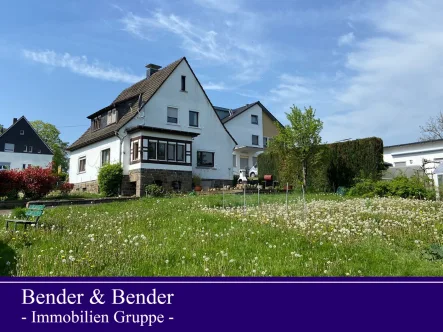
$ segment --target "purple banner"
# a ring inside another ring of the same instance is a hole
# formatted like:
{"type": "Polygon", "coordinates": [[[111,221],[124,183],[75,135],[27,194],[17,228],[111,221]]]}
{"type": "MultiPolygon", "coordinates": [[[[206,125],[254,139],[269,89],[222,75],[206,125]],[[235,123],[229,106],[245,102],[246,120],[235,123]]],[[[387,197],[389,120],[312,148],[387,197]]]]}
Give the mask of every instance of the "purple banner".
{"type": "Polygon", "coordinates": [[[319,279],[305,278],[256,278],[252,279],[234,278],[145,278],[139,279],[105,278],[99,279],[18,278],[0,280],[0,315],[2,331],[79,331],[140,331],[146,328],[159,331],[345,331],[384,331],[411,330],[423,331],[441,326],[439,302],[443,295],[443,279],[429,278],[414,279],[402,278],[395,279],[385,278],[323,278],[319,279]]]}

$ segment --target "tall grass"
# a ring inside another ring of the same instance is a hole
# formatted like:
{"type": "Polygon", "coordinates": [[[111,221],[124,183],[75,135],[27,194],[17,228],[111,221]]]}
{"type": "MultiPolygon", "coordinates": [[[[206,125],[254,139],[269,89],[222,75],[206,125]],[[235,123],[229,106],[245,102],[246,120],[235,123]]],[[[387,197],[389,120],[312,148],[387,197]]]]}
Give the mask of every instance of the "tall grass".
{"type": "Polygon", "coordinates": [[[441,203],[395,199],[346,199],[336,195],[308,195],[305,210],[298,194],[290,194],[286,210],[284,194],[260,196],[260,207],[257,195],[247,195],[247,208],[243,210],[243,195],[225,195],[223,208],[223,195],[165,198],[149,198],[140,200],[88,206],[72,206],[47,209],[41,220],[42,227],[22,232],[0,231],[0,274],[22,276],[334,276],[361,275],[443,275],[442,261],[429,261],[423,258],[422,251],[433,243],[441,243],[443,233],[441,203]]]}

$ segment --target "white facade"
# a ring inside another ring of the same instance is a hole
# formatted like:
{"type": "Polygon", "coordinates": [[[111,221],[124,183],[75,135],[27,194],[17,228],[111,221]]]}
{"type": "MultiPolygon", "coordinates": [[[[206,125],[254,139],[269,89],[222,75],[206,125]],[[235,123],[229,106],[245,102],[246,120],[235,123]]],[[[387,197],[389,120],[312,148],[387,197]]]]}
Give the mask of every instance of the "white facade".
{"type": "Polygon", "coordinates": [[[29,153],[7,152],[0,152],[0,165],[10,166],[6,168],[15,169],[21,169],[26,168],[30,165],[45,168],[52,162],[52,155],[42,154],[29,153]]]}
{"type": "Polygon", "coordinates": [[[232,179],[232,152],[235,146],[235,143],[226,131],[213,108],[186,62],[182,61],[142,110],[139,119],[135,118],[131,122],[141,125],[172,130],[183,131],[198,133],[200,135],[193,139],[192,150],[192,163],[193,173],[198,175],[203,179],[220,179],[227,180],[232,179]],[[197,151],[214,152],[214,167],[209,168],[197,166],[197,151]],[[178,124],[172,124],[167,122],[167,108],[170,107],[178,109],[178,124]],[[194,111],[199,113],[199,127],[195,127],[189,126],[189,111],[194,111]],[[181,76],[186,76],[186,92],[180,91],[181,76]]]}
{"type": "Polygon", "coordinates": [[[233,167],[233,173],[238,174],[240,169],[248,169],[255,165],[258,155],[263,152],[264,147],[263,144],[263,112],[261,107],[257,104],[256,104],[227,122],[225,124],[226,127],[235,139],[238,144],[232,154],[233,154],[231,164],[233,167]],[[253,124],[251,120],[251,115],[258,116],[258,124],[253,124]],[[253,135],[258,137],[257,142],[259,144],[253,144],[253,135]]]}
{"type": "Polygon", "coordinates": [[[384,148],[384,161],[393,164],[394,167],[415,166],[421,166],[423,162],[423,159],[434,161],[443,161],[443,140],[439,141],[426,142],[409,144],[395,146],[389,146],[384,148]]]}
{"type": "Polygon", "coordinates": [[[416,172],[420,172],[424,169],[429,178],[434,180],[435,186],[443,186],[443,181],[438,181],[439,179],[438,174],[434,174],[435,169],[443,162],[443,140],[434,140],[436,141],[422,142],[393,146],[388,146],[384,148],[384,161],[394,165],[387,170],[392,174],[395,174],[396,170],[400,171],[396,174],[413,174],[415,169],[416,172]],[[411,173],[407,171],[411,169],[411,173]]]}
{"type": "Polygon", "coordinates": [[[195,78],[186,61],[182,61],[137,115],[118,131],[118,135],[86,146],[71,152],[70,157],[69,181],[73,184],[97,180],[98,171],[101,166],[101,150],[110,149],[110,163],[121,162],[123,166],[124,175],[128,175],[131,170],[141,169],[159,169],[175,171],[190,171],[194,174],[199,175],[203,180],[232,180],[232,153],[235,143],[223,126],[206,95],[195,78]],[[131,140],[139,136],[147,136],[162,139],[175,139],[192,143],[192,166],[186,165],[175,165],[171,163],[131,163],[131,140]],[[214,167],[201,167],[197,165],[197,151],[214,152],[214,167]],[[178,109],[178,123],[174,124],[167,121],[167,113],[168,107],[178,109]],[[189,111],[198,112],[198,127],[189,126],[189,111]],[[79,168],[79,161],[86,156],[86,166],[83,172],[79,168]],[[140,126],[156,129],[143,129],[128,133],[125,130],[140,126]],[[186,90],[181,92],[181,84],[182,76],[186,77],[186,90]],[[193,138],[179,132],[190,132],[200,134],[193,138]],[[159,132],[162,130],[169,130],[177,132],[159,132]]]}
{"type": "Polygon", "coordinates": [[[73,184],[97,180],[99,168],[102,166],[102,151],[110,148],[110,163],[119,163],[120,146],[120,142],[119,138],[115,136],[73,151],[70,153],[69,182],[73,184]],[[80,159],[86,158],[85,169],[83,172],[79,168],[80,159]]]}

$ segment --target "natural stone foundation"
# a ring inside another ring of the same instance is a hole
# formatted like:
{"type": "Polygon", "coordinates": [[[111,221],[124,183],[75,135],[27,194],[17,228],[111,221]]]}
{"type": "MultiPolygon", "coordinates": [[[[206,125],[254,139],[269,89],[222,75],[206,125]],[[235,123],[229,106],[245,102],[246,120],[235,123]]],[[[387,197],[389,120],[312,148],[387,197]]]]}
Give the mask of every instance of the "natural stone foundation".
{"type": "Polygon", "coordinates": [[[151,184],[157,184],[163,187],[164,190],[169,191],[192,191],[192,171],[177,171],[157,169],[137,169],[129,171],[129,175],[127,179],[124,179],[124,183],[122,184],[122,188],[129,188],[130,186],[135,187],[135,196],[145,196],[145,186],[151,184]]]}
{"type": "Polygon", "coordinates": [[[96,181],[90,181],[78,183],[74,184],[73,192],[84,192],[95,193],[99,193],[98,181],[94,180],[96,181]]]}

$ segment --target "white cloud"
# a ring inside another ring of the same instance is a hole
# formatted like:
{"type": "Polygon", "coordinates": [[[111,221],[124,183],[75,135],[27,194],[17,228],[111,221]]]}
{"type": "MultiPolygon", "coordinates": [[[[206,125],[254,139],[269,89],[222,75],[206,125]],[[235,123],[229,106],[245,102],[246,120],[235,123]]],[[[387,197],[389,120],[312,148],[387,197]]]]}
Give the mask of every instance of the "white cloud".
{"type": "Polygon", "coordinates": [[[233,13],[238,11],[240,10],[242,1],[240,0],[194,0],[195,3],[204,7],[220,11],[229,13],[233,13]]]}
{"type": "Polygon", "coordinates": [[[443,35],[443,25],[439,18],[443,13],[443,3],[439,1],[422,2],[411,0],[405,1],[389,1],[382,7],[375,8],[358,18],[372,25],[376,34],[356,44],[354,49],[347,57],[346,66],[352,75],[346,82],[346,87],[336,94],[335,108],[345,112],[324,118],[327,136],[335,136],[340,132],[345,132],[351,137],[378,136],[383,138],[387,144],[415,141],[419,136],[419,125],[424,124],[430,116],[437,114],[443,107],[443,41],[439,36],[443,35]]]}
{"type": "Polygon", "coordinates": [[[358,14],[353,15],[352,23],[354,27],[363,23],[371,29],[364,32],[370,37],[353,42],[353,48],[345,58],[342,69],[324,76],[309,72],[309,78],[288,73],[280,76],[277,84],[263,99],[275,115],[284,122],[283,112],[288,110],[292,104],[302,107],[311,105],[317,109],[317,114],[324,122],[324,129],[322,135],[325,141],[334,141],[346,138],[358,138],[374,136],[381,137],[386,145],[416,141],[420,135],[419,125],[424,124],[432,116],[443,110],[443,38],[443,24],[439,18],[443,13],[443,2],[439,1],[421,2],[413,0],[404,1],[390,1],[358,14]]]}
{"type": "Polygon", "coordinates": [[[338,38],[338,40],[337,44],[340,46],[349,45],[353,43],[355,39],[355,36],[353,32],[349,32],[349,33],[343,35],[338,38]]]}
{"type": "MultiPolygon", "coordinates": [[[[230,69],[235,68],[235,72],[231,77],[235,80],[240,82],[247,83],[260,79],[267,66],[268,60],[274,53],[270,48],[260,43],[253,44],[247,41],[238,30],[235,34],[229,34],[224,31],[220,33],[204,25],[199,25],[191,22],[185,18],[172,14],[166,15],[160,12],[156,12],[152,16],[142,17],[129,12],[121,21],[124,25],[124,30],[138,37],[150,40],[154,39],[158,31],[165,32],[173,35],[182,40],[181,46],[183,50],[195,60],[205,61],[213,67],[215,65],[229,65],[230,69]]],[[[250,19],[248,24],[254,24],[250,19]]]]}
{"type": "Polygon", "coordinates": [[[65,68],[76,74],[93,78],[109,81],[131,83],[141,80],[143,77],[130,74],[123,69],[114,67],[109,65],[106,65],[96,61],[92,63],[89,62],[86,56],[74,56],[68,53],[61,54],[50,50],[40,51],[36,51],[24,49],[22,52],[23,56],[31,61],[53,67],[65,68]]]}
{"type": "Polygon", "coordinates": [[[228,90],[228,87],[222,82],[218,83],[208,82],[203,84],[203,88],[206,90],[210,90],[219,91],[228,90]]]}

